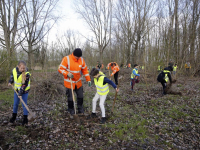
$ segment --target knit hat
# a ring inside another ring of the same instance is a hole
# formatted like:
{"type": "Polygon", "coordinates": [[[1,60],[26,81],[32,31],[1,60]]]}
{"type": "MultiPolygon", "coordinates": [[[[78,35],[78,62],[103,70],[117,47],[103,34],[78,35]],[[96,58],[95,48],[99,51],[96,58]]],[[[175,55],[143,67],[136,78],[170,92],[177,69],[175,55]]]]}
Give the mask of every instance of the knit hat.
{"type": "Polygon", "coordinates": [[[81,57],[82,55],[82,50],[80,48],[76,48],[73,53],[75,57],[76,56],[77,57],[81,57]]]}

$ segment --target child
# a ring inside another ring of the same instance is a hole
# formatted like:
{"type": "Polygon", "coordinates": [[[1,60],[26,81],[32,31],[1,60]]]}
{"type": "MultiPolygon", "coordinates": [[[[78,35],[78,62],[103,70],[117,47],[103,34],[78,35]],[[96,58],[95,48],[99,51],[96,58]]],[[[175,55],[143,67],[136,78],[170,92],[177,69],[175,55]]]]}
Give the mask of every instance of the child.
{"type": "Polygon", "coordinates": [[[134,68],[132,71],[131,78],[132,82],[131,80],[131,89],[133,92],[133,86],[136,84],[134,83],[139,83],[138,76],[139,78],[140,74],[138,74],[138,65],[136,64],[135,63],[134,68]]]}
{"type": "Polygon", "coordinates": [[[99,103],[101,110],[102,114],[102,118],[100,123],[104,124],[106,120],[105,113],[104,103],[106,99],[106,97],[109,92],[109,88],[108,84],[112,85],[115,90],[116,88],[116,92],[120,91],[119,90],[115,84],[110,80],[106,77],[98,70],[94,68],[93,68],[90,73],[90,75],[94,77],[94,82],[96,86],[97,92],[93,99],[92,110],[92,112],[91,117],[93,118],[97,117],[96,114],[96,104],[98,99],[100,98],[100,103],[99,103]]]}
{"type": "MultiPolygon", "coordinates": [[[[30,89],[30,79],[29,79],[31,75],[28,71],[27,73],[26,63],[23,61],[19,61],[18,66],[12,70],[12,73],[9,81],[8,86],[11,86],[12,83],[14,83],[14,87],[18,93],[18,97],[14,91],[14,100],[13,111],[13,115],[11,119],[10,120],[11,124],[12,122],[13,124],[16,119],[18,108],[19,103],[20,99],[19,100],[20,96],[27,105],[28,93],[30,89]]],[[[24,105],[22,103],[23,108],[23,112],[24,116],[23,120],[22,125],[28,124],[28,112],[24,105]]]]}
{"type": "Polygon", "coordinates": [[[178,68],[177,63],[176,62],[175,65],[173,67],[173,74],[176,78],[176,72],[178,68]]]}
{"type": "Polygon", "coordinates": [[[165,68],[164,69],[159,75],[158,74],[157,81],[161,83],[163,87],[163,95],[166,95],[167,94],[165,88],[166,90],[168,80],[169,80],[171,85],[172,81],[172,80],[170,72],[174,70],[173,69],[171,66],[169,66],[165,68]]]}

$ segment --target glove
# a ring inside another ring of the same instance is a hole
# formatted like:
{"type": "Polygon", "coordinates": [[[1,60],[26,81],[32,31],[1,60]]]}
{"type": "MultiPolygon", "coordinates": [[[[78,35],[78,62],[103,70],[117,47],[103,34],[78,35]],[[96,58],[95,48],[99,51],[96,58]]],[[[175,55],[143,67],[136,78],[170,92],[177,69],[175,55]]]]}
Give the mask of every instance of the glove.
{"type": "Polygon", "coordinates": [[[73,74],[69,72],[67,75],[69,78],[73,78],[75,76],[73,74]]]}
{"type": "Polygon", "coordinates": [[[91,87],[91,81],[88,81],[88,86],[91,87]]]}

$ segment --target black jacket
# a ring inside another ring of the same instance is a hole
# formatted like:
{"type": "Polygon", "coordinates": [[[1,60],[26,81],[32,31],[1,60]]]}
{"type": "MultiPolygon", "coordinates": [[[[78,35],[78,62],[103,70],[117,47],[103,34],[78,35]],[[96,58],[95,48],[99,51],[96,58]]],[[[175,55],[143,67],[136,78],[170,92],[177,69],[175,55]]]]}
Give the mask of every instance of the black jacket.
{"type": "Polygon", "coordinates": [[[165,69],[158,75],[157,80],[159,82],[166,82],[165,79],[165,74],[167,74],[167,75],[171,84],[172,81],[171,74],[170,72],[164,73],[166,72],[162,72],[165,70],[172,71],[170,67],[165,67],[167,68],[163,68],[165,69]]]}

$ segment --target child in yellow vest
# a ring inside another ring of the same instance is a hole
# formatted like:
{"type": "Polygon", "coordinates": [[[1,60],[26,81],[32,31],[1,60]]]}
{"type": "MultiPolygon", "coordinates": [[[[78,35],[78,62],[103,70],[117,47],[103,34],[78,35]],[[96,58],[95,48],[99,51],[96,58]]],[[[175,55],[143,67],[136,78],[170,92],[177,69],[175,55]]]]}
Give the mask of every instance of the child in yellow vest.
{"type": "MultiPolygon", "coordinates": [[[[14,123],[14,122],[16,119],[18,108],[19,103],[20,99],[19,100],[20,96],[27,105],[28,93],[30,89],[30,78],[31,74],[28,72],[27,71],[26,63],[23,61],[19,61],[18,66],[12,70],[12,75],[11,73],[10,79],[8,85],[9,86],[14,83],[14,87],[18,93],[18,96],[16,92],[14,92],[14,98],[13,111],[13,115],[11,119],[10,118],[10,123],[14,123]]],[[[24,116],[23,120],[22,125],[28,124],[28,112],[24,105],[22,103],[23,108],[23,112],[24,116]]]]}
{"type": "Polygon", "coordinates": [[[175,76],[178,68],[177,63],[175,63],[175,65],[173,67],[173,75],[175,76]]]}
{"type": "Polygon", "coordinates": [[[100,123],[104,124],[106,120],[105,114],[105,110],[104,103],[106,99],[106,97],[109,92],[109,88],[108,84],[112,85],[113,87],[116,91],[117,92],[120,90],[116,88],[118,87],[102,73],[98,70],[94,68],[93,68],[90,73],[90,75],[94,77],[94,82],[96,86],[97,92],[93,99],[92,104],[92,112],[91,117],[93,118],[97,117],[96,114],[96,104],[98,99],[100,98],[100,103],[99,103],[101,110],[102,114],[102,118],[100,123]]]}
{"type": "Polygon", "coordinates": [[[135,84],[135,83],[139,83],[139,79],[137,78],[141,75],[139,73],[138,75],[138,70],[139,66],[136,64],[135,63],[134,68],[132,71],[131,78],[131,89],[133,92],[133,88],[135,84]]]}

